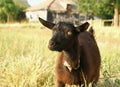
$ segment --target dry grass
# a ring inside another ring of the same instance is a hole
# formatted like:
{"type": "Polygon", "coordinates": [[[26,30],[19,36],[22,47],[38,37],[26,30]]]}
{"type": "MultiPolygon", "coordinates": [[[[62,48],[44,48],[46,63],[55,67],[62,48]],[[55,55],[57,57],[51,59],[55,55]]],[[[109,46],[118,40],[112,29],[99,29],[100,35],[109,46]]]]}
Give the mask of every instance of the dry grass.
{"type": "MultiPolygon", "coordinates": [[[[54,83],[54,69],[55,61],[57,54],[56,52],[52,52],[47,48],[48,40],[50,39],[51,35],[51,34],[50,30],[46,29],[42,26],[38,24],[0,24],[0,87],[53,87],[54,83]]],[[[98,27],[94,26],[95,32],[95,36],[100,49],[102,61],[101,68],[101,76],[99,81],[97,85],[97,87],[120,87],[120,64],[119,66],[120,60],[120,47],[119,45],[120,41],[119,36],[120,38],[120,30],[119,28],[107,27],[98,27]]]]}

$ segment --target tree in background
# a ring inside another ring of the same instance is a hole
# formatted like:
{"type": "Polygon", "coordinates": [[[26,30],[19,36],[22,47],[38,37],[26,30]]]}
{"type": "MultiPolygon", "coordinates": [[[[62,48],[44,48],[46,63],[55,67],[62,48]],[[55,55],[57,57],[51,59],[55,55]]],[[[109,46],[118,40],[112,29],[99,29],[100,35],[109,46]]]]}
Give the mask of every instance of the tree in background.
{"type": "Polygon", "coordinates": [[[16,4],[15,5],[23,9],[27,8],[28,7],[29,7],[27,0],[14,0],[12,1],[16,4]]]}
{"type": "MultiPolygon", "coordinates": [[[[3,23],[8,22],[19,21],[23,18],[25,18],[25,13],[24,15],[23,9],[25,9],[25,7],[19,6],[16,1],[16,4],[15,1],[17,0],[0,0],[0,22],[5,22],[3,23]]],[[[19,4],[21,4],[20,2],[19,4]]]]}
{"type": "Polygon", "coordinates": [[[104,1],[105,2],[103,7],[105,7],[102,9],[109,9],[105,12],[108,13],[110,12],[108,11],[112,11],[112,15],[111,13],[113,20],[114,27],[115,26],[119,26],[119,22],[120,22],[119,18],[120,4],[120,0],[100,0],[102,1],[101,5],[104,1]]]}
{"type": "Polygon", "coordinates": [[[119,15],[120,4],[120,0],[110,0],[111,4],[113,4],[114,8],[114,26],[119,26],[119,23],[120,22],[119,18],[120,20],[119,15]]]}
{"type": "Polygon", "coordinates": [[[0,0],[0,19],[5,22],[6,20],[8,22],[13,19],[14,15],[14,8],[16,8],[12,0],[0,0]]]}
{"type": "Polygon", "coordinates": [[[109,19],[113,18],[115,20],[113,22],[114,26],[118,26],[119,24],[119,18],[120,4],[120,0],[74,0],[78,5],[78,10],[83,13],[87,13],[92,12],[92,14],[93,14],[104,19],[109,19]]]}

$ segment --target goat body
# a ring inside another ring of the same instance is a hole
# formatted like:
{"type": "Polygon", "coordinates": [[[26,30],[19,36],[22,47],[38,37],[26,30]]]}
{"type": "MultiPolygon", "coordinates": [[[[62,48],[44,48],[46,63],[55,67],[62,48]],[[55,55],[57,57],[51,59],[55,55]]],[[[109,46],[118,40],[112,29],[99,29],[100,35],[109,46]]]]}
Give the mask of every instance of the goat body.
{"type": "MultiPolygon", "coordinates": [[[[58,85],[68,83],[66,84],[75,85],[80,85],[85,84],[85,81],[87,85],[90,83],[95,83],[97,82],[99,77],[100,63],[100,56],[97,45],[95,41],[94,36],[89,32],[83,32],[79,34],[77,38],[77,41],[72,41],[75,43],[70,47],[69,51],[72,51],[72,49],[74,53],[70,53],[66,54],[67,53],[63,51],[59,53],[59,55],[56,62],[56,73],[57,83],[58,85]],[[69,60],[70,59],[72,58],[66,58],[65,54],[66,55],[70,55],[74,57],[74,59],[79,58],[80,60],[80,67],[76,69],[72,67],[70,68],[72,68],[71,72],[68,68],[68,66],[65,66],[64,63],[66,61],[70,64],[68,65],[72,66],[71,64],[75,62],[69,60]],[[73,48],[77,48],[76,50],[73,48]],[[71,61],[69,62],[67,61],[71,61]]],[[[55,86],[58,87],[65,87],[63,86],[55,86]]]]}
{"type": "Polygon", "coordinates": [[[56,63],[55,74],[56,72],[56,87],[65,87],[65,84],[74,85],[89,85],[89,83],[95,83],[97,82],[99,78],[100,66],[101,61],[100,56],[99,50],[95,39],[93,33],[94,35],[94,31],[92,28],[88,31],[86,31],[89,25],[89,23],[87,22],[77,27],[74,27],[74,25],[70,23],[61,22],[57,24],[54,24],[44,20],[40,18],[39,17],[40,22],[45,26],[53,31],[53,35],[49,42],[49,44],[48,46],[50,50],[55,51],[59,51],[59,54],[56,63]]]}

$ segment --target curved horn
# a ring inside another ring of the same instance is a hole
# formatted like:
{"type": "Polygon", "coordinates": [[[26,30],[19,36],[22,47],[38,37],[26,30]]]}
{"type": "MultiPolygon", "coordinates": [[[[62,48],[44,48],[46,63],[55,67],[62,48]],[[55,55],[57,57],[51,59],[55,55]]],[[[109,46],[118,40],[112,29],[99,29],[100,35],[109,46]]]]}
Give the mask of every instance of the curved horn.
{"type": "Polygon", "coordinates": [[[46,27],[50,29],[52,29],[53,28],[55,24],[50,22],[46,21],[39,17],[39,21],[46,27]]]}

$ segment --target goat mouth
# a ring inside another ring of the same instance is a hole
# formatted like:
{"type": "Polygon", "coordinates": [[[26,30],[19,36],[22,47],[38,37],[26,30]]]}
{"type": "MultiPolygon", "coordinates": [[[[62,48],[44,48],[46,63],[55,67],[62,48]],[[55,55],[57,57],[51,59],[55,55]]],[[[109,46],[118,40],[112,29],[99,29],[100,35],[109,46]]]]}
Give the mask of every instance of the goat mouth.
{"type": "Polygon", "coordinates": [[[48,45],[48,48],[51,50],[53,50],[58,46],[54,45],[48,45]]]}
{"type": "Polygon", "coordinates": [[[63,50],[57,45],[50,45],[49,43],[48,48],[52,51],[57,51],[61,52],[63,50]]]}

